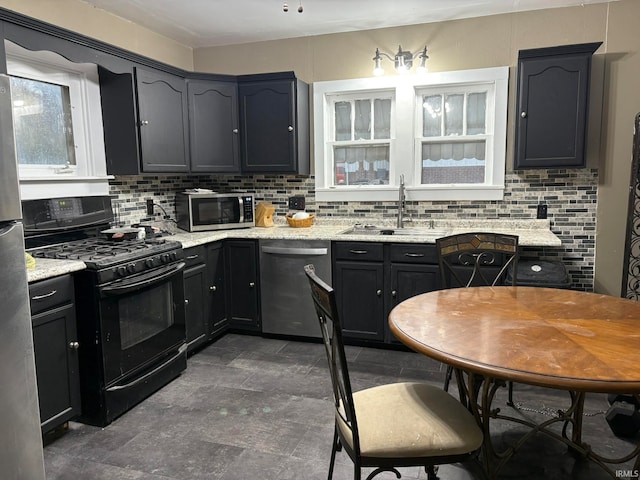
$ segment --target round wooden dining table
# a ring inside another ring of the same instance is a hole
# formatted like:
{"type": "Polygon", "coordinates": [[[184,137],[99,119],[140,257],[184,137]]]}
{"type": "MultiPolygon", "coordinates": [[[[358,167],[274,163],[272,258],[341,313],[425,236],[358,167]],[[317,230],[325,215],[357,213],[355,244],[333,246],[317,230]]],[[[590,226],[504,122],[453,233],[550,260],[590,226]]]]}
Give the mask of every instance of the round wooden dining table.
{"type": "MultiPolygon", "coordinates": [[[[509,381],[569,391],[572,401],[571,407],[557,419],[566,425],[561,436],[532,425],[536,431],[548,433],[565,442],[574,450],[595,461],[606,469],[605,463],[617,463],[617,459],[606,459],[592,452],[591,448],[581,441],[584,394],[588,392],[640,394],[640,302],[606,295],[563,289],[517,286],[460,288],[433,291],[410,298],[397,305],[389,314],[389,326],[394,336],[409,348],[454,367],[462,400],[467,401],[490,442],[489,420],[492,416],[491,403],[496,389],[509,381]],[[572,433],[569,437],[565,431],[568,424],[572,424],[572,433]]],[[[635,458],[638,467],[638,448],[623,461],[635,458]]],[[[490,455],[496,456],[488,444],[490,455]]]]}

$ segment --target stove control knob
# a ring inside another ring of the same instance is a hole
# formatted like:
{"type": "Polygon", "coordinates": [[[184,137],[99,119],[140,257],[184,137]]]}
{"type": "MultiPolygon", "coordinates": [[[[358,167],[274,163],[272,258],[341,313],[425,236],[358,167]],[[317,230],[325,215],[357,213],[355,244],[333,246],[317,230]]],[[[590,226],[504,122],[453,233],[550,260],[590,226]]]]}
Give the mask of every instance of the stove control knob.
{"type": "Polygon", "coordinates": [[[145,260],[145,263],[148,268],[153,268],[154,264],[154,259],[152,258],[150,258],[145,260]]]}
{"type": "Polygon", "coordinates": [[[136,267],[136,265],[132,263],[132,264],[127,265],[127,267],[126,268],[129,273],[135,273],[136,267]]]}
{"type": "Polygon", "coordinates": [[[177,260],[177,254],[176,252],[172,252],[171,255],[172,260],[175,261],[177,260]]]}
{"type": "Polygon", "coordinates": [[[127,270],[125,266],[119,266],[117,269],[117,271],[118,275],[123,276],[124,276],[127,274],[127,270]]]}

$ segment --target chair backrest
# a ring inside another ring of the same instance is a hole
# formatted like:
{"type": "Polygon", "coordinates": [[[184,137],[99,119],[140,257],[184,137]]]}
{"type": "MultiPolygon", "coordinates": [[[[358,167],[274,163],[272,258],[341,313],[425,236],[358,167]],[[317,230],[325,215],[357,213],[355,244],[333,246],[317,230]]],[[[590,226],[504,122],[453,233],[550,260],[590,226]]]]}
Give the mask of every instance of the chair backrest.
{"type": "Polygon", "coordinates": [[[509,283],[515,286],[517,275],[518,251],[518,236],[514,235],[491,233],[464,233],[440,238],[436,240],[436,248],[438,253],[442,284],[442,288],[448,288],[478,286],[492,286],[503,284],[507,271],[511,269],[510,274],[511,278],[509,283]]]}
{"type": "Polygon", "coordinates": [[[351,431],[354,451],[359,455],[360,451],[356,418],[342,335],[342,327],[338,314],[334,290],[316,275],[314,265],[310,264],[303,267],[309,280],[312,296],[319,322],[328,361],[334,396],[334,403],[336,411],[342,421],[351,431]]]}

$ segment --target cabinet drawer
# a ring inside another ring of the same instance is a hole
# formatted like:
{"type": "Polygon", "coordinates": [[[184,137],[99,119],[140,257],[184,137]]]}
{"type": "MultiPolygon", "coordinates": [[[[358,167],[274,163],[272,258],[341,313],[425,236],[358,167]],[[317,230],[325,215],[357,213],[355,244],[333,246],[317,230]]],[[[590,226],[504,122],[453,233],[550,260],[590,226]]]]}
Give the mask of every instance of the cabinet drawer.
{"type": "Polygon", "coordinates": [[[187,268],[194,265],[206,263],[206,248],[205,244],[200,246],[193,247],[184,250],[184,258],[187,268]]]}
{"type": "Polygon", "coordinates": [[[74,297],[72,275],[64,275],[34,283],[29,285],[29,294],[31,311],[32,315],[55,307],[61,305],[72,302],[74,297]]]}
{"type": "Polygon", "coordinates": [[[390,258],[391,262],[430,264],[438,264],[438,257],[435,245],[415,244],[408,244],[392,244],[390,247],[390,258]]]}
{"type": "Polygon", "coordinates": [[[360,242],[339,242],[334,244],[334,258],[337,260],[350,260],[373,261],[383,261],[383,244],[379,243],[360,242]]]}

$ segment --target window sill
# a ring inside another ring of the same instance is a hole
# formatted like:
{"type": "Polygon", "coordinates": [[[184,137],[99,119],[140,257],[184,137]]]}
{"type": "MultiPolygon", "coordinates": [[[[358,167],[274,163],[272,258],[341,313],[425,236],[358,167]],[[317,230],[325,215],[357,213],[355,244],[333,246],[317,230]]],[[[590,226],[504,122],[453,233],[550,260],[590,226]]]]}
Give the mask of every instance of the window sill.
{"type": "Polygon", "coordinates": [[[68,197],[109,195],[109,185],[108,180],[115,178],[110,175],[93,177],[64,176],[56,177],[30,177],[20,178],[20,184],[21,200],[27,200],[53,198],[68,197]]]}
{"type": "MultiPolygon", "coordinates": [[[[406,187],[406,201],[479,201],[502,200],[504,195],[504,186],[472,185],[441,185],[426,187],[406,187]]],[[[364,187],[316,188],[316,201],[357,201],[364,202],[387,201],[398,201],[398,188],[377,186],[370,188],[364,187]]]]}

